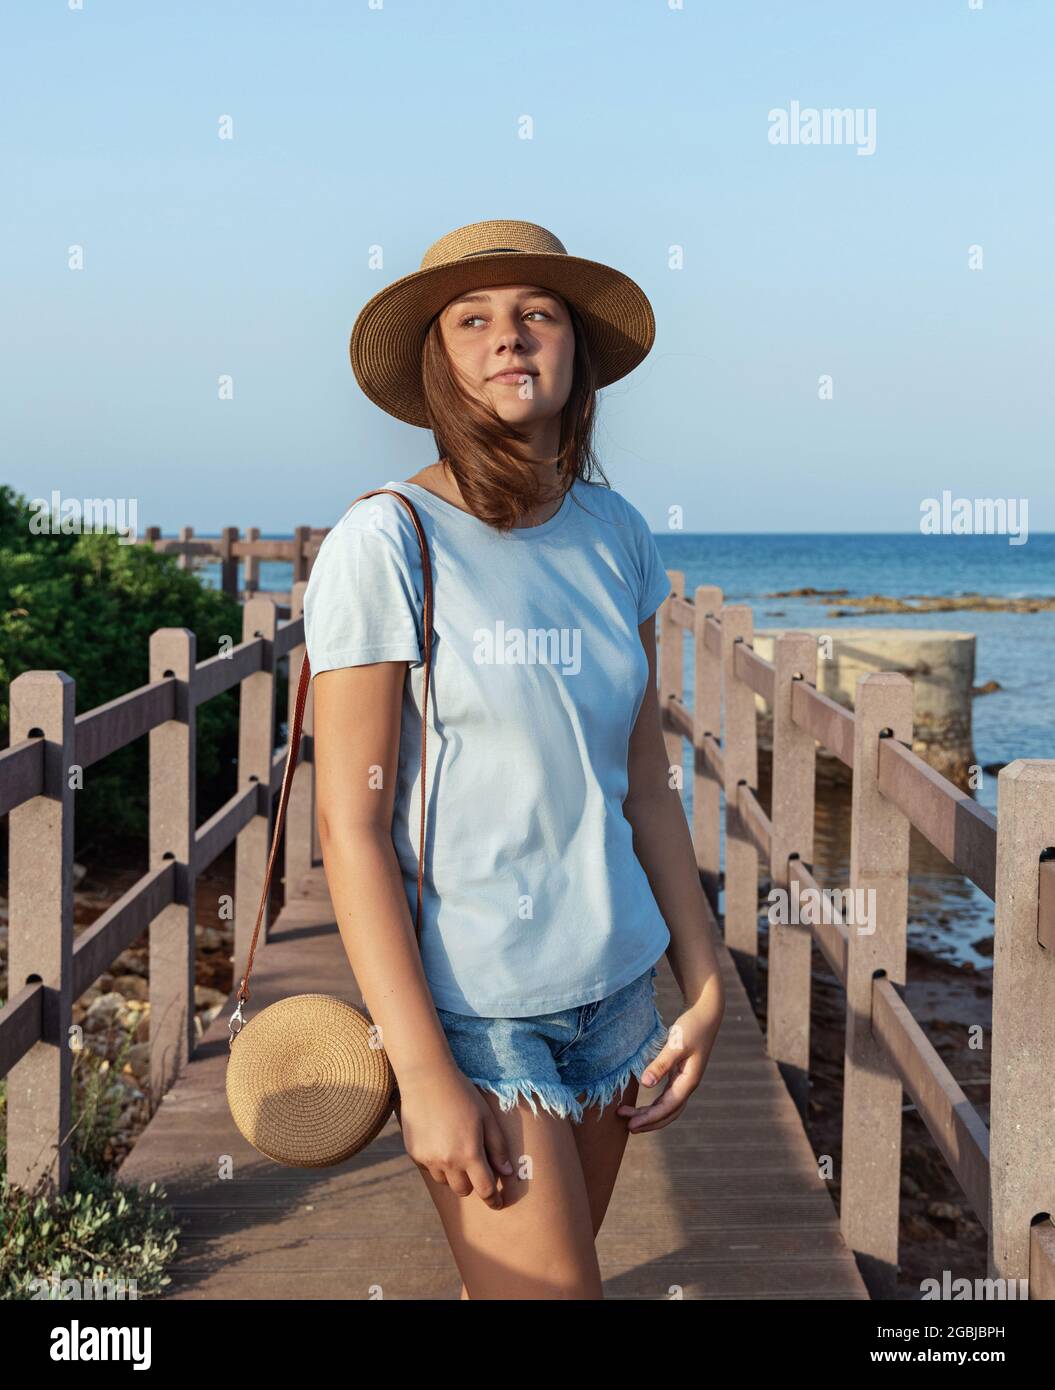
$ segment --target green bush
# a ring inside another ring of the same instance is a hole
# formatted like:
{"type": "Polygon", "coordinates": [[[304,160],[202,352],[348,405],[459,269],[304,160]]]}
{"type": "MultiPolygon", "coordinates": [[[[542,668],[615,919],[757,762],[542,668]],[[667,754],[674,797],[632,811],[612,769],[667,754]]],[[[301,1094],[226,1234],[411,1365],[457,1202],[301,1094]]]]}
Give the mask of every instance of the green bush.
{"type": "MultiPolygon", "coordinates": [[[[194,573],[180,569],[175,556],[156,554],[148,545],[121,544],[116,534],[35,534],[29,529],[33,511],[24,497],[0,485],[0,722],[4,746],[9,742],[9,684],[18,674],[31,669],[62,669],[76,681],[76,708],[78,715],[132,690],[149,681],[149,636],[158,627],[185,627],[196,633],[198,662],[215,655],[225,634],[238,644],[242,630],[241,605],[225,594],[204,588],[194,573]]],[[[148,830],[148,745],[145,737],[84,770],[84,790],[78,790],[75,831],[78,855],[83,857],[120,837],[146,841],[148,830]]],[[[197,707],[198,824],[207,818],[236,790],[238,692],[235,688],[197,707]]],[[[284,708],[281,689],[275,708],[284,708]]]]}
{"type": "MultiPolygon", "coordinates": [[[[179,1228],[165,1204],[165,1192],[152,1182],[148,1188],[122,1183],[106,1166],[105,1154],[125,1091],[118,1075],[132,1038],[129,1033],[113,1066],[86,1049],[74,1055],[72,1101],[73,1119],[70,1186],[64,1195],[49,1195],[42,1181],[33,1192],[10,1186],[6,1176],[6,1124],[0,1130],[0,1300],[67,1299],[72,1295],[60,1282],[69,1278],[79,1281],[74,1297],[125,1297],[148,1298],[160,1294],[171,1280],[164,1270],[175,1254],[179,1228]],[[85,1288],[97,1280],[97,1290],[85,1288]]],[[[6,1107],[6,1083],[0,1079],[0,1114],[6,1107]]]]}

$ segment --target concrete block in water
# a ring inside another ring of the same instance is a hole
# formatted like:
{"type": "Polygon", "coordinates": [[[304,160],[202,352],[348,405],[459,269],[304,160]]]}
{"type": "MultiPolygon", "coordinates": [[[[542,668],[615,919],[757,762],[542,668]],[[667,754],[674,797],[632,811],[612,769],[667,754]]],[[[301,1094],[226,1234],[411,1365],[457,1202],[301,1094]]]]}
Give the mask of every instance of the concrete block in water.
{"type": "MultiPolygon", "coordinates": [[[[972,692],[975,676],[975,633],[917,628],[845,627],[837,624],[829,627],[760,628],[753,637],[754,651],[766,660],[775,661],[774,640],[785,631],[807,632],[818,638],[817,689],[852,710],[857,682],[872,671],[900,671],[912,681],[914,693],[914,725],[913,750],[950,781],[966,788],[970,767],[975,761],[972,738],[972,692]]],[[[851,772],[836,757],[817,747],[817,777],[833,781],[850,781],[851,772]]],[[[756,695],[760,751],[772,754],[772,717],[767,703],[756,695]]]]}

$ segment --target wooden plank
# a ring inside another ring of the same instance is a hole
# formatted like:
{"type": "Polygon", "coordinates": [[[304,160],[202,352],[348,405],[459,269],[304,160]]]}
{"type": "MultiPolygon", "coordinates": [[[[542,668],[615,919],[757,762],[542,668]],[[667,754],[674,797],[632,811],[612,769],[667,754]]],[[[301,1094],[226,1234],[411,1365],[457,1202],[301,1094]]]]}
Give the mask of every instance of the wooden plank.
{"type": "Polygon", "coordinates": [[[175,679],[168,678],[144,685],[75,718],[75,761],[82,767],[88,767],[175,717],[177,693],[175,679]]]}
{"type": "Polygon", "coordinates": [[[734,670],[737,677],[768,702],[772,706],[774,698],[774,678],[775,672],[773,664],[755,652],[753,646],[740,642],[734,649],[734,670]]]}
{"type": "Polygon", "coordinates": [[[39,980],[26,985],[0,1008],[0,1076],[6,1076],[34,1045],[41,1040],[43,1033],[43,1010],[45,989],[43,983],[39,980]]]}
{"type": "Polygon", "coordinates": [[[712,658],[705,644],[705,625],[713,613],[722,611],[723,597],[720,587],[700,585],[695,589],[693,638],[694,680],[694,699],[687,731],[694,747],[692,838],[702,885],[712,913],[718,916],[721,885],[720,865],[722,761],[719,751],[716,766],[714,756],[717,746],[712,731],[721,729],[721,663],[712,658]]]}
{"type": "Polygon", "coordinates": [[[42,793],[44,772],[44,739],[38,735],[21,741],[0,752],[0,816],[7,815],[13,808],[42,793]]]}
{"type": "Polygon", "coordinates": [[[808,732],[847,766],[852,768],[854,764],[854,713],[819,691],[811,683],[804,680],[795,682],[792,687],[792,715],[798,725],[808,732]]]}
{"type": "MultiPolygon", "coordinates": [[[[757,714],[754,691],[736,673],[735,646],[750,643],[753,633],[753,611],[749,605],[725,603],[721,609],[723,729],[725,825],[724,942],[734,954],[752,996],[757,990],[759,850],[740,813],[738,784],[743,782],[753,789],[758,783],[757,714]]],[[[769,858],[768,842],[764,850],[767,867],[769,858]]]]}
{"type": "Polygon", "coordinates": [[[976,1216],[988,1231],[990,1224],[990,1179],[989,1130],[888,978],[873,980],[872,1030],[899,1075],[903,1088],[911,1097],[919,1115],[971,1205],[976,1216]]]}
{"type": "Polygon", "coordinates": [[[804,1123],[808,1112],[811,1012],[811,931],[801,924],[801,914],[790,910],[796,895],[788,866],[813,861],[815,805],[815,740],[795,724],[792,714],[792,689],[797,680],[816,680],[817,644],[811,635],[795,631],[782,633],[776,640],[772,717],[773,725],[771,813],[769,866],[771,890],[787,908],[784,912],[769,912],[767,995],[767,1050],[777,1063],[804,1123]]]}
{"type": "Polygon", "coordinates": [[[908,743],[886,737],[879,744],[878,789],[899,807],[917,829],[958,869],[991,899],[995,899],[997,832],[997,818],[966,792],[944,777],[916,754],[908,743]]]}
{"type": "Polygon", "coordinates": [[[742,783],[738,785],[737,805],[742,825],[747,835],[764,861],[769,862],[771,850],[772,828],[770,820],[752,788],[742,783]]]}
{"type": "Polygon", "coordinates": [[[135,942],[156,916],[175,901],[177,865],[170,859],[144,874],[114,903],[108,908],[76,939],[73,950],[73,996],[78,999],[105,971],[110,970],[117,956],[135,942]]]}
{"type": "Polygon", "coordinates": [[[857,682],[853,720],[854,742],[849,886],[868,905],[846,932],[846,1027],[844,1061],[841,1226],[848,1245],[855,1251],[873,1299],[896,1297],[900,1211],[902,1095],[901,1079],[872,1027],[873,983],[880,971],[895,985],[905,985],[910,822],[878,789],[876,743],[886,735],[912,742],[913,688],[905,674],[885,671],[866,674],[857,682]]]}
{"type": "Polygon", "coordinates": [[[195,703],[200,704],[235,686],[263,669],[264,651],[263,638],[255,637],[243,641],[224,653],[220,653],[197,664],[193,689],[195,703]]]}
{"type": "MultiPolygon", "coordinates": [[[[1034,1274],[1031,1224],[1040,1213],[1055,1214],[1055,1193],[1052,1180],[1053,1117],[1055,1110],[1055,963],[1037,938],[1041,857],[1055,841],[1055,761],[1015,759],[998,773],[998,831],[993,975],[990,1134],[990,1224],[987,1277],[1020,1280],[1034,1274]]],[[[1054,1282],[1049,1271],[1041,1282],[1047,1286],[1054,1282]]]]}
{"type": "MultiPolygon", "coordinates": [[[[839,1231],[835,1210],[793,1103],[766,1048],[732,960],[712,925],[726,990],[727,1013],[703,1083],[682,1119],[652,1134],[632,1136],[598,1244],[606,1299],[863,1299],[867,1291],[839,1231]]],[[[264,1159],[239,1135],[227,1108],[224,1086],[231,996],[121,1169],[125,1181],[161,1181],[182,1228],[169,1299],[458,1299],[461,1283],[438,1218],[417,1169],[406,1156],[395,1117],[370,1147],[343,1166],[322,1170],[292,1170],[264,1159]],[[233,1177],[219,1177],[222,1156],[233,1159],[233,1177]]],[[[253,968],[248,1016],[286,994],[314,990],[333,993],[363,1007],[334,923],[322,869],[314,867],[294,889],[295,910],[281,912],[253,968]]],[[[664,963],[657,978],[659,1009],[668,1022],[683,1008],[675,981],[664,963]]]]}

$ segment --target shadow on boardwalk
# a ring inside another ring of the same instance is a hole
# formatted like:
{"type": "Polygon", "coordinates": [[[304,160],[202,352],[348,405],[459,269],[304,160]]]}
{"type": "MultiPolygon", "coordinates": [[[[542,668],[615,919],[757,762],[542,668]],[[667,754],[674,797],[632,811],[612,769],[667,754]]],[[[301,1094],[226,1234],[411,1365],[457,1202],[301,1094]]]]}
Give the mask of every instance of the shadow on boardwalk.
{"type": "MultiPolygon", "coordinates": [[[[719,938],[717,948],[726,990],[727,1013],[705,1077],[681,1119],[654,1133],[632,1137],[597,1245],[607,1299],[866,1299],[868,1293],[840,1234],[836,1212],[801,1123],[775,1064],[766,1056],[764,1040],[731,958],[719,938]]],[[[231,997],[120,1170],[124,1180],[163,1183],[182,1230],[168,1297],[179,1299],[458,1299],[461,1282],[437,1215],[419,1173],[405,1153],[395,1117],[367,1150],[341,1166],[316,1170],[286,1168],[259,1155],[240,1135],[227,1109],[225,1079],[231,997]],[[234,1177],[221,1178],[225,1156],[230,1156],[234,1177]]],[[[281,913],[255,963],[251,1006],[253,1014],[284,995],[313,991],[336,994],[363,1008],[333,918],[322,869],[314,867],[281,913]]],[[[681,1009],[680,994],[665,960],[657,977],[659,1009],[668,1025],[681,1009]]]]}

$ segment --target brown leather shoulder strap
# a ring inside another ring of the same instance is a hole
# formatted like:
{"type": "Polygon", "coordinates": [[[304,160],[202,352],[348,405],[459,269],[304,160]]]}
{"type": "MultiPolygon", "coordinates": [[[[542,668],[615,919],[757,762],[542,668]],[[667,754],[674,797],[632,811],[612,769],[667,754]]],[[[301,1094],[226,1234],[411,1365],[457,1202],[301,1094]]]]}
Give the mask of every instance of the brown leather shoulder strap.
{"type": "MultiPolygon", "coordinates": [[[[364,493],[350,505],[369,497],[385,493],[398,497],[410,513],[417,535],[421,552],[424,587],[423,636],[424,650],[424,670],[422,708],[421,771],[421,800],[417,891],[416,934],[420,940],[421,926],[426,818],[426,738],[428,722],[428,698],[431,666],[433,597],[431,568],[425,534],[416,510],[407,497],[391,488],[381,488],[364,493]]],[[[249,997],[248,983],[259,933],[268,897],[294,771],[298,761],[303,715],[311,676],[308,658],[305,651],[300,678],[269,858],[266,867],[262,894],[250,947],[246,969],[236,997],[240,1006],[249,997]]]]}

